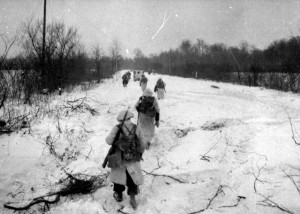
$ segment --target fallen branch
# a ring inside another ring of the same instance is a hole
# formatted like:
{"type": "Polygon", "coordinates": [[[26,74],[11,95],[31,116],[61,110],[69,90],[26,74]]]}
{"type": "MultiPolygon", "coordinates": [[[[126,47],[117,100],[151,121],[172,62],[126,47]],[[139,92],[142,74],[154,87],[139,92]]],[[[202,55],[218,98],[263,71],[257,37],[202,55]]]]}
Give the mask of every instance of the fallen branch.
{"type": "Polygon", "coordinates": [[[10,110],[7,113],[7,118],[8,118],[5,122],[5,124],[2,128],[1,126],[0,134],[5,133],[9,133],[14,132],[14,131],[22,128],[24,124],[26,124],[28,120],[28,115],[29,117],[30,113],[28,113],[21,115],[15,116],[16,113],[14,111],[10,110]]]}
{"type": "Polygon", "coordinates": [[[95,191],[100,187],[104,186],[104,181],[105,183],[106,178],[102,178],[99,176],[93,176],[79,173],[75,175],[73,175],[69,173],[63,168],[62,168],[65,173],[67,174],[67,178],[60,181],[60,183],[64,184],[64,187],[60,190],[56,192],[45,194],[47,195],[40,196],[32,199],[31,202],[26,205],[22,206],[13,206],[11,202],[5,203],[4,206],[5,208],[15,210],[15,211],[26,210],[30,209],[33,206],[37,204],[44,203],[45,205],[48,209],[49,211],[49,204],[53,204],[58,202],[59,201],[61,196],[66,196],[76,194],[86,194],[91,193],[95,191]],[[54,196],[55,196],[55,199],[53,200],[46,199],[46,198],[54,196]]]}
{"type": "Polygon", "coordinates": [[[90,159],[90,157],[89,157],[93,149],[93,148],[94,147],[90,146],[90,150],[88,154],[89,155],[87,155],[85,160],[90,159]]]}
{"type": "MultiPolygon", "coordinates": [[[[168,163],[172,165],[172,170],[174,168],[174,164],[167,159],[164,155],[161,155],[161,157],[163,157],[168,163]]],[[[178,167],[178,166],[177,165],[177,167],[178,167]]]]}
{"type": "Polygon", "coordinates": [[[156,170],[160,169],[162,167],[159,162],[159,158],[160,157],[156,156],[157,163],[157,167],[155,168],[150,172],[148,173],[152,173],[156,170]]]}
{"type": "Polygon", "coordinates": [[[93,131],[88,130],[84,127],[86,126],[85,123],[86,122],[81,121],[81,125],[80,126],[85,132],[89,134],[95,132],[93,131]]]}
{"type": "Polygon", "coordinates": [[[284,170],[281,169],[284,174],[290,179],[296,188],[299,194],[300,194],[300,190],[292,176],[287,174],[284,170]]]}
{"type": "Polygon", "coordinates": [[[200,160],[204,160],[210,162],[210,160],[208,160],[212,157],[206,155],[220,142],[221,136],[216,143],[203,155],[198,155],[201,156],[200,160]]]}
{"type": "Polygon", "coordinates": [[[225,186],[220,185],[219,186],[216,192],[212,198],[210,199],[209,200],[209,201],[205,208],[200,210],[188,213],[189,214],[194,214],[203,212],[208,209],[211,205],[212,203],[215,199],[216,198],[221,194],[223,194],[221,193],[225,194],[223,190],[223,187],[225,186]]]}
{"type": "Polygon", "coordinates": [[[296,145],[300,145],[300,142],[299,144],[295,138],[294,130],[290,115],[289,114],[285,108],[284,109],[288,117],[291,129],[292,134],[292,138],[294,142],[296,145]]]}
{"type": "Polygon", "coordinates": [[[91,107],[87,104],[85,104],[85,108],[90,112],[92,116],[98,115],[100,113],[98,111],[91,107]]]}
{"type": "Polygon", "coordinates": [[[220,89],[218,86],[212,85],[210,86],[213,88],[220,89]]]}
{"type": "Polygon", "coordinates": [[[210,162],[210,160],[208,160],[212,158],[210,156],[200,155],[201,156],[200,160],[202,160],[210,162]]]}
{"type": "Polygon", "coordinates": [[[273,207],[277,208],[282,211],[285,212],[292,214],[293,214],[295,213],[291,211],[284,207],[277,204],[277,203],[270,199],[270,197],[267,197],[261,194],[257,193],[259,195],[265,199],[263,200],[258,202],[258,205],[269,207],[273,207]]]}
{"type": "Polygon", "coordinates": [[[144,172],[148,175],[151,175],[157,177],[165,177],[170,178],[180,183],[189,183],[186,181],[184,181],[175,177],[169,175],[161,174],[157,174],[145,171],[146,170],[141,170],[144,172]]]}
{"type": "Polygon", "coordinates": [[[67,103],[69,104],[73,103],[77,103],[77,102],[81,101],[82,104],[87,98],[88,97],[81,97],[83,98],[79,98],[74,100],[68,100],[67,103]]]}
{"type": "Polygon", "coordinates": [[[72,112],[79,109],[83,109],[84,105],[85,100],[86,102],[87,97],[82,97],[84,98],[80,98],[72,101],[67,101],[67,103],[66,101],[67,105],[62,105],[66,108],[71,110],[71,112],[72,112]]]}
{"type": "Polygon", "coordinates": [[[168,151],[172,151],[170,150],[178,146],[178,144],[176,145],[174,145],[169,148],[168,151]]]}
{"type": "Polygon", "coordinates": [[[245,200],[247,198],[243,196],[238,196],[237,198],[237,202],[233,205],[227,205],[218,207],[221,208],[226,208],[237,207],[239,204],[241,200],[245,200]]]}
{"type": "MultiPolygon", "coordinates": [[[[12,206],[10,202],[4,204],[4,208],[11,209],[16,211],[27,210],[31,207],[36,204],[43,203],[45,203],[45,205],[49,210],[49,204],[53,204],[58,202],[60,200],[60,196],[61,195],[57,194],[54,200],[50,201],[51,200],[46,200],[45,197],[49,197],[52,195],[48,196],[43,196],[32,199],[32,201],[28,204],[24,206],[16,207],[18,206],[12,206]]],[[[56,194],[55,192],[54,194],[56,194]]]]}
{"type": "Polygon", "coordinates": [[[255,192],[257,192],[256,183],[258,181],[262,183],[263,183],[267,182],[260,179],[259,178],[259,177],[261,174],[262,169],[264,169],[264,167],[262,167],[258,169],[258,173],[256,174],[255,174],[252,163],[251,162],[252,174],[253,174],[255,179],[254,182],[253,187],[255,192]]]}
{"type": "Polygon", "coordinates": [[[259,158],[256,163],[256,166],[258,170],[257,174],[255,173],[252,162],[251,163],[252,175],[253,175],[255,179],[253,185],[253,187],[256,194],[257,192],[256,183],[257,181],[261,183],[267,183],[267,181],[264,181],[259,178],[261,175],[262,170],[265,170],[266,168],[266,162],[264,162],[263,166],[259,167],[258,165],[258,161],[262,159],[260,158],[263,157],[265,158],[265,161],[267,161],[267,157],[266,157],[262,155],[256,154],[259,155],[259,158]]]}

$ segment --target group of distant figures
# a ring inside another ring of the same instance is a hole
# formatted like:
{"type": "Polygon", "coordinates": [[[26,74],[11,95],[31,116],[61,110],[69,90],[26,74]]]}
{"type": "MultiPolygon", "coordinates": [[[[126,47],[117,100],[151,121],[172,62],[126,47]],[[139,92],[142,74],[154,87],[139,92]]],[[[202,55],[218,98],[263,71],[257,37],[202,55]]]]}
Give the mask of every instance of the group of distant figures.
{"type": "MultiPolygon", "coordinates": [[[[164,96],[166,92],[166,85],[164,81],[163,81],[161,77],[157,80],[156,84],[154,88],[154,92],[157,93],[157,98],[160,99],[164,99],[164,96]]],[[[137,78],[140,80],[140,86],[142,87],[142,91],[144,91],[146,89],[148,80],[146,76],[142,73],[140,77],[137,78]]],[[[131,73],[132,72],[128,71],[127,72],[123,74],[122,79],[122,83],[124,87],[127,87],[128,83],[131,78],[131,73]]],[[[148,74],[151,74],[151,70],[150,71],[149,69],[148,74]]],[[[137,79],[135,76],[134,79],[137,79]]]]}

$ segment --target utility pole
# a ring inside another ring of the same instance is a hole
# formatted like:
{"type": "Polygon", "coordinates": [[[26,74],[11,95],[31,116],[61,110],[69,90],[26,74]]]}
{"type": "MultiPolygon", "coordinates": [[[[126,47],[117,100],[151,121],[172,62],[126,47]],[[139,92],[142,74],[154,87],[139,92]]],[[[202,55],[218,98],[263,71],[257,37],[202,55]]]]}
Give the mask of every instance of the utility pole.
{"type": "MultiPolygon", "coordinates": [[[[45,44],[46,28],[46,8],[47,0],[44,0],[44,8],[43,25],[43,36],[42,53],[42,76],[41,74],[42,78],[42,82],[45,83],[46,72],[45,69],[45,44]]],[[[44,84],[43,85],[44,87],[44,84]]]]}
{"type": "Polygon", "coordinates": [[[171,71],[171,66],[170,57],[170,53],[169,56],[169,70],[170,76],[172,72],[171,71]]]}

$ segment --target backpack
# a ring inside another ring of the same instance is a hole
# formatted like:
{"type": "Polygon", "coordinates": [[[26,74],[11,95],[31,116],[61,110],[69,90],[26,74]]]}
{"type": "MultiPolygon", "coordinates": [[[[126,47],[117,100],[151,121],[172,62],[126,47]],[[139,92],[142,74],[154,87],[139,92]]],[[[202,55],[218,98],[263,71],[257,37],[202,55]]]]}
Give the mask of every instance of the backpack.
{"type": "Polygon", "coordinates": [[[165,86],[163,81],[162,80],[158,80],[156,84],[156,87],[159,88],[164,88],[165,86]]]}
{"type": "Polygon", "coordinates": [[[120,129],[122,134],[121,136],[116,143],[116,144],[121,152],[121,156],[123,160],[130,162],[137,162],[141,160],[142,158],[140,143],[135,132],[136,130],[136,125],[134,125],[133,130],[129,131],[125,125],[124,127],[128,130],[129,134],[130,135],[125,135],[121,127],[120,129]]]}
{"type": "Polygon", "coordinates": [[[139,112],[143,113],[149,117],[155,117],[156,113],[156,110],[154,106],[154,99],[156,99],[152,96],[143,96],[141,97],[140,98],[139,111],[139,112]]]}
{"type": "Polygon", "coordinates": [[[122,77],[123,80],[127,80],[128,78],[128,76],[126,72],[122,77]]]}

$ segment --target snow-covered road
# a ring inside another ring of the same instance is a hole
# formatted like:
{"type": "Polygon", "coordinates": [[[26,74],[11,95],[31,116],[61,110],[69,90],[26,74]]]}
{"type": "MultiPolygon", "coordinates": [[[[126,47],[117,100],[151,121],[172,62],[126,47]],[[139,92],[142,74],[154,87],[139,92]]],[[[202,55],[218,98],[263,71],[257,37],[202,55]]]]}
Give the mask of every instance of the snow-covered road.
{"type": "MultiPolygon", "coordinates": [[[[279,207],[291,213],[300,213],[300,195],[296,187],[300,188],[300,146],[295,144],[292,138],[291,123],[292,123],[295,136],[300,141],[298,134],[300,126],[300,97],[294,94],[222,83],[161,75],[147,75],[149,88],[153,89],[157,78],[161,76],[166,83],[166,98],[159,101],[161,112],[161,123],[150,149],[146,151],[142,165],[145,175],[145,184],[141,186],[137,201],[139,206],[135,213],[176,213],[181,214],[198,213],[282,213],[279,207]],[[214,85],[220,88],[210,87],[214,85]]],[[[53,157],[45,151],[44,142],[49,133],[63,145],[73,142],[70,148],[80,150],[83,155],[79,155],[77,160],[63,160],[69,163],[68,169],[72,171],[86,171],[90,173],[105,172],[100,166],[109,147],[104,141],[112,126],[116,124],[116,116],[120,110],[125,109],[129,106],[135,115],[134,122],[137,115],[134,106],[142,92],[137,82],[130,81],[127,88],[122,88],[121,77],[122,72],[113,80],[108,80],[87,92],[77,91],[53,100],[51,105],[87,96],[87,104],[100,113],[94,116],[87,111],[75,113],[70,112],[71,116],[60,115],[59,125],[63,132],[70,133],[62,136],[54,134],[58,126],[57,117],[46,117],[32,127],[33,131],[30,135],[23,132],[0,136],[0,203],[20,199],[20,191],[28,198],[46,193],[61,176],[53,157]],[[16,198],[12,195],[19,192],[16,198]]],[[[69,197],[52,206],[49,213],[118,213],[118,207],[112,196],[112,186],[108,185],[89,195],[69,197]]],[[[123,212],[132,212],[128,206],[128,197],[125,198],[123,212]]],[[[0,207],[0,212],[7,213],[11,212],[0,207]]],[[[57,145],[64,151],[64,146],[57,145]]]]}

